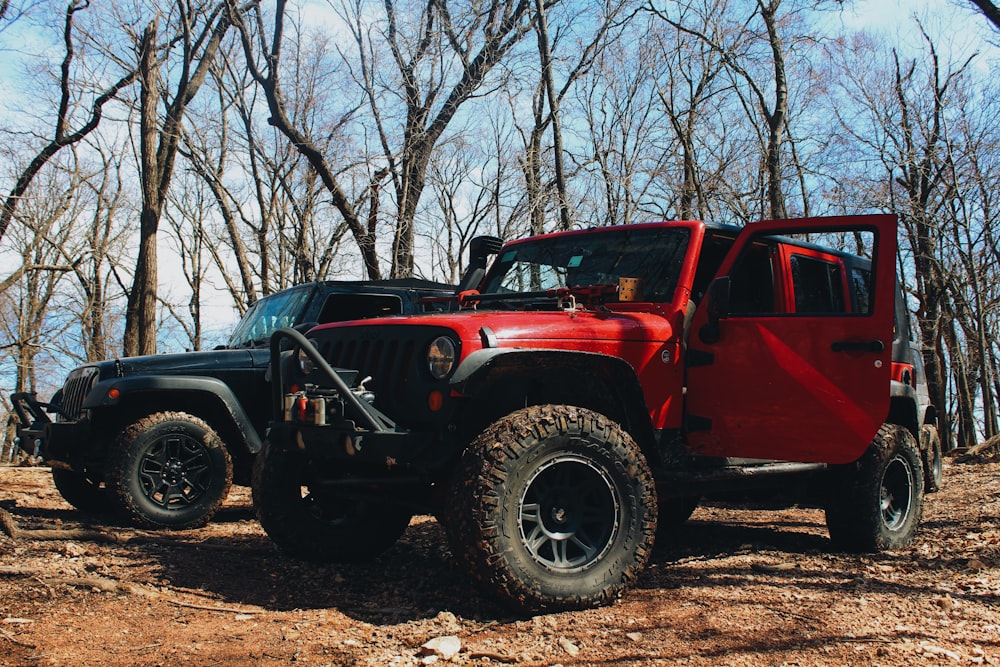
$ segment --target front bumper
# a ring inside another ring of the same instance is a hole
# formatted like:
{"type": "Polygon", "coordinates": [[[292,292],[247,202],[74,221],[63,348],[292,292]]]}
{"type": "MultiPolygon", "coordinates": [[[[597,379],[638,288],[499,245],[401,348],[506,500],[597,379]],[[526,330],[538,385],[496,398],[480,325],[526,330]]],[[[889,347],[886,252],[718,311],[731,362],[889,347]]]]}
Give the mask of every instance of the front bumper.
{"type": "Polygon", "coordinates": [[[353,382],[358,373],[332,368],[315,347],[300,333],[291,329],[280,329],[271,338],[271,369],[274,418],[269,427],[268,438],[272,445],[300,452],[316,463],[334,463],[367,468],[406,470],[424,472],[437,468],[448,455],[441,434],[433,429],[411,430],[401,427],[371,404],[368,393],[362,387],[350,387],[347,382],[353,382]],[[281,338],[290,338],[310,357],[325,380],[324,388],[313,387],[293,393],[285,393],[286,379],[282,374],[288,368],[281,362],[281,338]]]}
{"type": "Polygon", "coordinates": [[[435,466],[433,452],[437,450],[438,440],[433,435],[404,431],[387,431],[377,432],[358,429],[347,423],[340,425],[316,426],[291,422],[271,422],[268,438],[272,444],[302,453],[311,461],[318,463],[333,463],[390,470],[406,470],[423,472],[435,466]]]}
{"type": "Polygon", "coordinates": [[[46,411],[50,408],[50,404],[38,401],[34,393],[26,392],[19,392],[11,395],[12,406],[17,417],[16,431],[22,450],[31,456],[40,456],[47,462],[69,462],[73,444],[85,441],[89,438],[89,424],[84,422],[53,422],[46,411]]]}
{"type": "Polygon", "coordinates": [[[26,392],[18,392],[11,395],[12,407],[17,418],[16,431],[21,449],[31,456],[39,456],[44,449],[46,434],[46,427],[52,423],[46,411],[48,404],[38,401],[34,393],[26,392]]]}

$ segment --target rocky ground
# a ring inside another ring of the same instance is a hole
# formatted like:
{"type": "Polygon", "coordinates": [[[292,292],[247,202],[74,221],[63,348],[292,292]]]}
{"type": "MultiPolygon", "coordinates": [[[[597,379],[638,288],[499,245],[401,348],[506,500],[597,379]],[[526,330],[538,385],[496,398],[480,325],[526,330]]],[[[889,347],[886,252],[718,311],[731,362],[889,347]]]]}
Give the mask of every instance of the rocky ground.
{"type": "Polygon", "coordinates": [[[377,561],[363,565],[316,566],[292,561],[279,554],[253,519],[248,490],[238,487],[215,522],[203,529],[166,534],[148,533],[123,526],[92,523],[60,499],[45,468],[0,468],[0,517],[7,518],[0,533],[0,665],[418,665],[422,664],[497,665],[879,665],[1000,664],[1000,463],[956,464],[947,465],[944,490],[927,498],[922,533],[914,546],[888,554],[862,556],[831,553],[821,510],[762,508],[717,503],[699,508],[689,523],[657,545],[651,565],[634,588],[614,607],[525,618],[514,617],[471,588],[451,566],[441,530],[431,517],[417,517],[401,542],[377,561]]]}

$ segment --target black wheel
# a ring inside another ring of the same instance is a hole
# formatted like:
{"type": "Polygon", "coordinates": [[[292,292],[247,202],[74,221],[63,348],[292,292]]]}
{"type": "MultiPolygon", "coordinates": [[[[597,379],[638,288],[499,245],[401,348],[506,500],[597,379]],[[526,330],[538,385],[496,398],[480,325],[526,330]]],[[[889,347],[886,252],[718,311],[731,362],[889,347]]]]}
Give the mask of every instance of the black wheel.
{"type": "Polygon", "coordinates": [[[923,461],[924,481],[924,494],[938,491],[941,487],[943,479],[943,467],[942,448],[939,434],[937,428],[932,425],[924,425],[921,429],[921,452],[923,461]]]}
{"type": "Polygon", "coordinates": [[[316,484],[311,475],[315,470],[308,460],[296,453],[287,451],[268,441],[256,458],[253,471],[252,494],[257,517],[266,532],[282,551],[300,559],[323,562],[357,562],[371,559],[393,546],[406,529],[412,516],[410,511],[399,506],[360,498],[348,498],[331,492],[316,484]]]}
{"type": "Polygon", "coordinates": [[[915,438],[906,428],[884,423],[866,453],[855,463],[832,470],[832,486],[826,509],[826,520],[832,541],[837,548],[854,552],[874,552],[906,546],[913,541],[921,517],[924,482],[922,462],[915,438]]]}
{"type": "Polygon", "coordinates": [[[147,416],[127,427],[116,440],[110,459],[110,467],[107,483],[115,498],[128,517],[138,525],[151,528],[185,529],[202,526],[212,518],[229,492],[232,480],[232,466],[229,454],[216,432],[204,420],[185,413],[165,412],[147,416]]]}
{"type": "Polygon", "coordinates": [[[658,531],[661,535],[666,531],[679,527],[689,519],[697,507],[701,499],[700,496],[684,496],[680,497],[668,497],[660,498],[658,509],[658,531]]]}
{"type": "Polygon", "coordinates": [[[445,526],[454,554],[481,585],[517,611],[532,612],[584,608],[610,603],[636,578],[650,555],[656,529],[656,493],[652,475],[638,446],[620,426],[598,413],[573,407],[548,405],[525,408],[502,418],[477,437],[464,454],[453,485],[451,507],[445,526]]]}
{"type": "Polygon", "coordinates": [[[53,468],[52,473],[54,485],[65,500],[76,508],[84,512],[101,514],[108,512],[112,509],[112,504],[106,489],[101,481],[91,474],[61,469],[53,468]]]}

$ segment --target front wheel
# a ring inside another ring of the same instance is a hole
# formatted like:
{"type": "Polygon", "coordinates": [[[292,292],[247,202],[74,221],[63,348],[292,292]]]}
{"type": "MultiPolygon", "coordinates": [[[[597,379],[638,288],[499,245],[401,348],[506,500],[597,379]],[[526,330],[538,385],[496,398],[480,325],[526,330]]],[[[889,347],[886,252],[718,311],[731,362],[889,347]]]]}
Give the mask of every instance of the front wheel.
{"type": "Polygon", "coordinates": [[[202,526],[212,518],[229,492],[232,480],[232,465],[230,456],[219,436],[205,421],[192,415],[179,412],[164,412],[146,416],[124,429],[112,448],[107,481],[110,489],[120,506],[131,520],[138,525],[151,528],[184,529],[202,526]]]}
{"type": "Polygon", "coordinates": [[[366,498],[353,498],[340,495],[321,485],[314,475],[315,470],[302,455],[287,450],[267,440],[254,463],[252,486],[253,501],[258,519],[265,531],[281,550],[296,558],[321,562],[357,562],[371,559],[393,546],[408,526],[413,513],[402,507],[366,498]]]}
{"type": "Polygon", "coordinates": [[[656,529],[656,493],[652,475],[638,446],[620,426],[598,413],[570,406],[548,405],[524,408],[497,421],[472,442],[464,454],[452,490],[451,512],[445,525],[453,552],[478,582],[510,606],[525,613],[592,607],[613,602],[636,578],[650,555],[656,529]]]}
{"type": "Polygon", "coordinates": [[[924,481],[923,468],[916,440],[909,430],[899,425],[883,424],[866,453],[856,463],[837,467],[831,473],[832,486],[826,509],[826,519],[831,539],[836,547],[850,552],[875,552],[903,547],[913,542],[921,516],[924,481]]]}

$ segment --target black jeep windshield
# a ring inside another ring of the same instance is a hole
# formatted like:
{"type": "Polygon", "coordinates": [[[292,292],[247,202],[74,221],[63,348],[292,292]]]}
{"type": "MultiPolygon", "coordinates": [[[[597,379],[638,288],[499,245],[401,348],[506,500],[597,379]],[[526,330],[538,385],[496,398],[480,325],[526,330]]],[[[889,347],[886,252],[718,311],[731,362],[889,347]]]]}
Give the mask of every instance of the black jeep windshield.
{"type": "Polygon", "coordinates": [[[252,346],[266,343],[272,332],[283,327],[292,327],[300,323],[304,308],[314,287],[310,285],[281,291],[263,298],[254,303],[236,326],[227,345],[231,348],[252,346]]]}
{"type": "Polygon", "coordinates": [[[482,293],[509,294],[536,292],[559,288],[598,285],[614,285],[619,287],[619,300],[666,302],[672,300],[689,239],[689,231],[685,228],[619,226],[600,231],[556,236],[521,242],[503,251],[496,261],[484,286],[482,293]]]}

